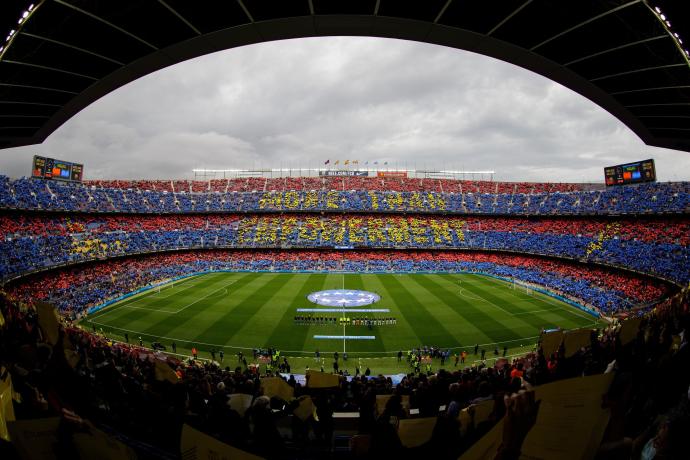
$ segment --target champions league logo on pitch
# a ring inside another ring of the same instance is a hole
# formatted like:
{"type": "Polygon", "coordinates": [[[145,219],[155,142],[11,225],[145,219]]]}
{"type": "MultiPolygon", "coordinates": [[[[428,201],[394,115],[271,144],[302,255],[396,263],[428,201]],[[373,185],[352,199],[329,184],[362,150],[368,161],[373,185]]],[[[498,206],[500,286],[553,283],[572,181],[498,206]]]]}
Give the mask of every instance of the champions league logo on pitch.
{"type": "Polygon", "coordinates": [[[307,299],[313,303],[324,306],[335,307],[357,307],[372,304],[380,300],[380,296],[371,292],[358,290],[339,289],[335,290],[328,290],[315,292],[308,295],[307,299]]]}

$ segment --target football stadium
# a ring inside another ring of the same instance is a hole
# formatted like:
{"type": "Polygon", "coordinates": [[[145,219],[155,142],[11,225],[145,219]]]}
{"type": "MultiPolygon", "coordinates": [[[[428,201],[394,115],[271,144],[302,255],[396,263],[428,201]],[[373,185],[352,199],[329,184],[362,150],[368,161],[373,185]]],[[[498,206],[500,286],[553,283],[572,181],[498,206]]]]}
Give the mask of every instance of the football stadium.
{"type": "Polygon", "coordinates": [[[674,182],[658,179],[656,160],[631,151],[628,163],[610,164],[605,153],[580,157],[602,173],[582,181],[495,180],[495,171],[412,166],[345,153],[328,154],[318,166],[189,168],[187,177],[121,178],[115,170],[91,174],[89,161],[72,161],[69,149],[56,158],[39,150],[43,142],[76,114],[121,87],[167,67],[219,51],[278,40],[336,36],[395,38],[469,51],[519,66],[568,88],[616,118],[646,146],[672,150],[679,158],[690,153],[690,54],[682,39],[690,39],[690,21],[676,2],[648,0],[587,2],[527,1],[283,1],[228,0],[208,7],[179,0],[40,0],[34,3],[11,0],[0,5],[7,36],[0,48],[0,151],[36,147],[23,158],[29,177],[0,172],[0,458],[45,459],[355,459],[359,458],[500,459],[687,459],[690,428],[690,183],[684,170],[674,182]]]}

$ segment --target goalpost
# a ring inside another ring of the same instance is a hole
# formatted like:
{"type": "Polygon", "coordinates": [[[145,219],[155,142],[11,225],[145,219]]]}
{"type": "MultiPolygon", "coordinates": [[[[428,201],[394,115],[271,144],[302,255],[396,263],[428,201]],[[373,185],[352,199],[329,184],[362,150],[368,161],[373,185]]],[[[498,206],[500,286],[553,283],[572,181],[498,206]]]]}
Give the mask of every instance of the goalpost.
{"type": "Polygon", "coordinates": [[[533,289],[529,286],[516,281],[515,282],[514,278],[511,284],[511,289],[519,291],[531,296],[533,293],[533,289]]]}
{"type": "Polygon", "coordinates": [[[159,294],[160,294],[162,290],[166,289],[170,289],[174,287],[175,283],[174,281],[168,284],[159,284],[156,288],[156,293],[159,294]]]}

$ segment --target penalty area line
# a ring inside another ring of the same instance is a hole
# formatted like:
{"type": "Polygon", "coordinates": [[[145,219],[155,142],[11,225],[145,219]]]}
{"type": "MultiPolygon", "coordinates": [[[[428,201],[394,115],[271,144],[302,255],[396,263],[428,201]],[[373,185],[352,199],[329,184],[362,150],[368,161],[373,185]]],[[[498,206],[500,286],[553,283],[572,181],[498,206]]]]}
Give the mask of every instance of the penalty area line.
{"type": "Polygon", "coordinates": [[[225,295],[227,295],[227,287],[234,283],[235,283],[236,280],[232,280],[231,282],[213,291],[202,297],[183,307],[175,312],[174,314],[177,314],[181,312],[195,304],[207,298],[213,294],[222,290],[225,290],[225,295]]]}
{"type": "Polygon", "coordinates": [[[529,314],[545,312],[555,312],[561,310],[560,308],[554,308],[552,309],[544,309],[540,310],[528,311],[520,312],[512,314],[512,316],[515,316],[529,314]]]}

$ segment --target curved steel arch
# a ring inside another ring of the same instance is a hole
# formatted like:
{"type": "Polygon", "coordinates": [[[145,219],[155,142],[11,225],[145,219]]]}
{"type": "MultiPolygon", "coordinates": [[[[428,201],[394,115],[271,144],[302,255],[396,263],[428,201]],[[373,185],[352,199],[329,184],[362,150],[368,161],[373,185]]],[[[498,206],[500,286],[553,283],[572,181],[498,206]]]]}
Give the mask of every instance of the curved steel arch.
{"type": "Polygon", "coordinates": [[[221,19],[197,15],[199,11],[186,8],[182,0],[127,0],[112,8],[101,0],[44,0],[6,46],[0,61],[0,148],[39,143],[78,112],[108,93],[140,77],[185,60],[229,48],[282,39],[327,36],[363,36],[404,39],[457,48],[496,58],[538,73],[569,88],[596,103],[624,123],[647,144],[690,151],[690,68],[677,39],[651,7],[643,0],[613,0],[594,7],[547,0],[490,0],[475,8],[475,17],[463,18],[466,3],[452,0],[432,0],[406,10],[391,0],[365,0],[349,2],[329,2],[314,0],[283,1],[280,5],[248,0],[228,0],[221,19]],[[135,19],[137,15],[158,21],[158,28],[135,19]],[[550,7],[559,9],[559,16],[544,18],[550,7]],[[115,47],[106,43],[118,38],[115,47]]]}

